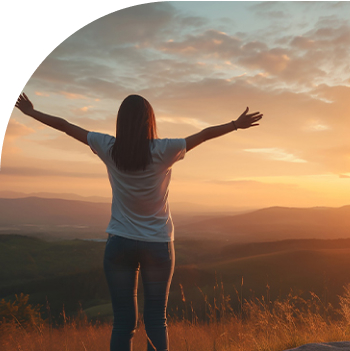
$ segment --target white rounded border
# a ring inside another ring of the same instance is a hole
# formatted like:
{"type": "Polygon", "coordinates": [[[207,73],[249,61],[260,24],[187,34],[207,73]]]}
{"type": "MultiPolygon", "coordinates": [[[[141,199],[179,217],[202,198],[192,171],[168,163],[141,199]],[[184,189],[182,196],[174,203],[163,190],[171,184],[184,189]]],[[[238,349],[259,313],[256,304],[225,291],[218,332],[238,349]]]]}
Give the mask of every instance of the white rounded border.
{"type": "Polygon", "coordinates": [[[17,98],[35,70],[50,53],[67,38],[82,27],[99,18],[113,12],[142,3],[136,0],[121,1],[111,0],[104,0],[88,2],[84,0],[63,0],[53,3],[42,0],[35,0],[29,1],[19,0],[17,1],[8,1],[3,9],[3,19],[0,23],[2,44],[1,67],[2,65],[1,99],[3,106],[0,121],[0,166],[4,138],[7,126],[17,98]]]}

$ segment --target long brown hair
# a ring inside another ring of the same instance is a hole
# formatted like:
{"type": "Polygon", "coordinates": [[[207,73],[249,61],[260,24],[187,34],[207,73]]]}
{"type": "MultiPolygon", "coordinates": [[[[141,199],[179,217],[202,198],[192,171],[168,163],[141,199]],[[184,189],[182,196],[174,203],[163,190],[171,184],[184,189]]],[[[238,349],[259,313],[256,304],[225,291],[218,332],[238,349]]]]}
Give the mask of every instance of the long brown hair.
{"type": "Polygon", "coordinates": [[[116,126],[116,139],[111,151],[111,155],[118,169],[125,171],[132,171],[145,170],[148,165],[152,162],[152,157],[149,144],[153,139],[157,138],[156,125],[153,108],[147,100],[138,95],[130,95],[125,98],[120,107],[118,112],[116,126]]]}

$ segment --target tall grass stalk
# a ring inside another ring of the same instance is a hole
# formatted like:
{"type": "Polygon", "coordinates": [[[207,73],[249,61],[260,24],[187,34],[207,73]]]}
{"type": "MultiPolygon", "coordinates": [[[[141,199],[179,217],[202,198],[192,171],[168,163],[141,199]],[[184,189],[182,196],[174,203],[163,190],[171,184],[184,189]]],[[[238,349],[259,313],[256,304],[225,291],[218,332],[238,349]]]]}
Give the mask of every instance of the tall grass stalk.
{"type": "MultiPolygon", "coordinates": [[[[342,341],[350,339],[350,284],[345,287],[344,294],[340,298],[340,306],[338,310],[332,306],[323,302],[317,295],[310,293],[310,299],[304,299],[292,293],[282,300],[271,301],[268,294],[264,297],[241,301],[241,310],[234,312],[230,302],[230,296],[225,295],[223,284],[215,283],[214,290],[214,295],[210,300],[201,290],[205,306],[206,316],[205,321],[199,321],[190,301],[187,301],[183,291],[183,319],[169,319],[169,335],[171,350],[177,351],[279,351],[296,347],[303,344],[313,342],[321,342],[342,341]],[[190,307],[185,311],[186,305],[190,307]]],[[[5,351],[105,351],[109,349],[109,342],[112,326],[108,323],[91,323],[82,313],[76,318],[68,318],[63,311],[62,315],[63,321],[62,325],[54,328],[48,321],[40,323],[34,320],[32,324],[22,325],[18,320],[4,321],[0,324],[0,350],[5,351]]],[[[141,321],[134,338],[134,350],[145,350],[147,341],[143,323],[141,321]]]]}

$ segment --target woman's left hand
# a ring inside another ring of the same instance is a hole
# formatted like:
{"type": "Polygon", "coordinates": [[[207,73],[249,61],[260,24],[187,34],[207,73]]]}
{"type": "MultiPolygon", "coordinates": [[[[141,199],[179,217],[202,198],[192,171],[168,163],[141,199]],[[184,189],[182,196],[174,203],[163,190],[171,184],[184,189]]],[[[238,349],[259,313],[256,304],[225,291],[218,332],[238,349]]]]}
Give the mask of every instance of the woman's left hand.
{"type": "Polygon", "coordinates": [[[262,117],[264,115],[259,112],[255,112],[250,114],[248,114],[249,108],[247,107],[246,109],[234,123],[237,129],[245,129],[249,128],[253,126],[258,126],[259,124],[255,122],[258,122],[262,117]]]}
{"type": "Polygon", "coordinates": [[[29,115],[34,111],[34,107],[33,105],[27,96],[24,93],[20,95],[15,105],[18,109],[24,113],[24,114],[29,115]]]}

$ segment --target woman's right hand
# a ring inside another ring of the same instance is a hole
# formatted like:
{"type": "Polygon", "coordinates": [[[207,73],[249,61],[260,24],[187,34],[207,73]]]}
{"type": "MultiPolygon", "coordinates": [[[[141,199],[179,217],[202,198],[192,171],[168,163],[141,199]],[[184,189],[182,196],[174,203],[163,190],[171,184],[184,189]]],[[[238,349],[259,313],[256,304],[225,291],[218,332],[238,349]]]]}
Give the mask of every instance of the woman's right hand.
{"type": "Polygon", "coordinates": [[[34,111],[34,107],[33,105],[27,96],[24,93],[20,95],[15,105],[20,111],[27,115],[29,115],[34,111]]]}
{"type": "Polygon", "coordinates": [[[239,129],[246,129],[250,127],[259,125],[259,124],[255,122],[259,121],[262,117],[264,115],[259,113],[261,112],[257,112],[249,114],[248,115],[249,108],[247,107],[246,109],[239,117],[234,123],[238,130],[239,129]]]}

